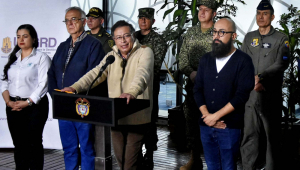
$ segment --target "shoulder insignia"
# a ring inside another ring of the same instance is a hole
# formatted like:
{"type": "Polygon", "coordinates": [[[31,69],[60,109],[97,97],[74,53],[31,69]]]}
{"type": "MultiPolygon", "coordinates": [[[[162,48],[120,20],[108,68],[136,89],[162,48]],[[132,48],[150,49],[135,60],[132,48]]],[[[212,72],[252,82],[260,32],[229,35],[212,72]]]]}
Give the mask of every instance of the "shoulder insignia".
{"type": "Polygon", "coordinates": [[[141,48],[146,48],[148,46],[146,45],[142,45],[141,48]]]}
{"type": "Polygon", "coordinates": [[[101,35],[103,34],[98,34],[99,37],[103,36],[101,35]]]}
{"type": "Polygon", "coordinates": [[[288,49],[289,47],[289,41],[285,41],[285,45],[288,49]]]}
{"type": "Polygon", "coordinates": [[[112,40],[108,40],[108,45],[112,48],[114,45],[114,41],[112,40]]]}
{"type": "Polygon", "coordinates": [[[110,37],[112,36],[110,34],[106,32],[106,34],[109,38],[110,37]]]}
{"type": "Polygon", "coordinates": [[[87,34],[90,34],[90,32],[87,32],[87,34]]]}

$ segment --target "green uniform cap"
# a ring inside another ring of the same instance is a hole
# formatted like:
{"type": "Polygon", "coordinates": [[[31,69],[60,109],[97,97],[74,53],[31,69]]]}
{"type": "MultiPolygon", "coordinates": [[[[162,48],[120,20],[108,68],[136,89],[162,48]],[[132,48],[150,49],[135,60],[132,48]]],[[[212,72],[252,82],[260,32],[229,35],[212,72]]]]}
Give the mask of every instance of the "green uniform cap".
{"type": "Polygon", "coordinates": [[[138,17],[145,17],[150,19],[150,18],[154,17],[154,15],[155,9],[153,8],[141,8],[139,9],[139,13],[138,17]]]}
{"type": "Polygon", "coordinates": [[[198,6],[203,5],[214,10],[217,10],[219,4],[218,3],[216,0],[197,0],[197,4],[196,5],[198,6]]]}

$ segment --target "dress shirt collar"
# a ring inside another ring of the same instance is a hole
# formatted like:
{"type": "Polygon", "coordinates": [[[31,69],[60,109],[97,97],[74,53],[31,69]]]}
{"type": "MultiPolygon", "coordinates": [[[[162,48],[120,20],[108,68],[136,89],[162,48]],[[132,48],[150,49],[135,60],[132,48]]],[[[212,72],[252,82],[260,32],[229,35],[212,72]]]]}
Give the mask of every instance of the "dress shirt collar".
{"type": "MultiPolygon", "coordinates": [[[[74,43],[75,46],[75,43],[82,41],[87,35],[86,31],[82,31],[84,32],[78,37],[74,43]]],[[[73,41],[71,37],[71,39],[70,46],[73,47],[73,41]]]]}
{"type": "MultiPolygon", "coordinates": [[[[34,47],[31,53],[28,57],[30,57],[36,55],[36,48],[34,47]]],[[[16,54],[17,59],[18,58],[21,57],[22,51],[22,49],[20,49],[16,54]]]]}

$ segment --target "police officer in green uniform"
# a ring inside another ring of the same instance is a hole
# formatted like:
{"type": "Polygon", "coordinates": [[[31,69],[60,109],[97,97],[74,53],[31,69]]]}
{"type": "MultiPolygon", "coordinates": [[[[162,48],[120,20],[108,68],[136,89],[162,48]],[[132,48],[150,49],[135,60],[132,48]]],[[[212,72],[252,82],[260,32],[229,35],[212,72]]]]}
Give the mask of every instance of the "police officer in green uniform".
{"type": "Polygon", "coordinates": [[[158,139],[157,132],[156,123],[158,116],[159,109],[158,104],[158,97],[160,89],[160,70],[167,51],[167,45],[162,36],[153,30],[152,27],[155,21],[154,16],[155,9],[151,8],[140,8],[139,10],[138,21],[140,29],[139,31],[135,32],[135,36],[139,41],[143,45],[150,47],[153,51],[154,55],[154,64],[153,99],[153,106],[151,122],[150,128],[148,132],[145,136],[145,143],[146,153],[144,157],[144,161],[143,163],[145,168],[153,168],[153,151],[157,150],[157,143],[158,139]]]}
{"type": "Polygon", "coordinates": [[[265,170],[272,170],[281,169],[280,164],[281,160],[277,157],[280,156],[280,131],[282,112],[282,88],[283,74],[289,63],[289,43],[286,35],[274,29],[271,24],[274,18],[274,9],[268,0],[262,0],[257,8],[256,19],[259,29],[255,31],[247,33],[242,46],[242,50],[251,56],[255,69],[255,86],[251,93],[245,108],[244,127],[244,136],[241,145],[241,153],[243,166],[244,170],[250,170],[261,169],[264,164],[266,165],[265,170]]]}
{"type": "Polygon", "coordinates": [[[185,87],[186,92],[187,96],[184,103],[184,112],[186,120],[186,124],[187,146],[191,151],[191,156],[189,162],[185,165],[180,168],[180,170],[201,169],[203,165],[200,157],[200,153],[202,149],[200,138],[200,133],[198,121],[200,117],[200,112],[194,100],[193,91],[194,82],[197,71],[199,60],[206,53],[212,50],[212,37],[210,33],[213,29],[214,24],[213,19],[216,15],[216,11],[218,3],[214,0],[198,0],[196,5],[200,7],[199,8],[198,18],[200,22],[199,24],[188,29],[187,33],[184,36],[183,43],[179,55],[179,67],[180,71],[184,73],[187,78],[187,83],[185,87]]]}
{"type": "Polygon", "coordinates": [[[113,46],[114,46],[114,42],[111,36],[102,26],[102,25],[104,22],[104,15],[101,9],[97,8],[98,7],[94,7],[90,9],[88,14],[86,15],[87,19],[87,24],[90,29],[90,30],[86,33],[96,38],[100,41],[105,52],[105,54],[106,54],[111,51],[113,46]]]}

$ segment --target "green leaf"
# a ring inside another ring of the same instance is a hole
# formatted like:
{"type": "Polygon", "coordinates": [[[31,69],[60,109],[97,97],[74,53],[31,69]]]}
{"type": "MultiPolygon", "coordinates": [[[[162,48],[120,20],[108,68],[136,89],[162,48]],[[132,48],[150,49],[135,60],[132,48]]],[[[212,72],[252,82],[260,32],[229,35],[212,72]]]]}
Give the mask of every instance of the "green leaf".
{"type": "Polygon", "coordinates": [[[197,16],[197,5],[196,7],[197,0],[193,0],[192,3],[191,8],[191,12],[193,18],[196,14],[197,16]]]}
{"type": "Polygon", "coordinates": [[[183,9],[179,9],[175,11],[173,17],[173,21],[175,21],[175,20],[178,16],[182,15],[182,14],[184,10],[183,9]]]}
{"type": "Polygon", "coordinates": [[[177,25],[181,28],[183,28],[186,22],[187,18],[187,14],[188,10],[184,10],[182,17],[180,18],[179,25],[177,25]]]}
{"type": "Polygon", "coordinates": [[[174,4],[177,4],[178,0],[174,0],[174,4]]]}
{"type": "Polygon", "coordinates": [[[199,21],[198,16],[199,15],[195,15],[193,18],[192,22],[192,26],[193,26],[197,25],[199,21]]]}
{"type": "Polygon", "coordinates": [[[172,49],[172,55],[175,55],[176,53],[176,49],[177,45],[175,44],[173,44],[172,49]]]}
{"type": "Polygon", "coordinates": [[[284,29],[284,33],[287,33],[285,34],[289,35],[289,30],[286,24],[282,23],[281,24],[282,28],[284,29]]]}
{"type": "Polygon", "coordinates": [[[295,46],[296,42],[296,38],[292,36],[291,38],[290,36],[290,43],[289,41],[290,45],[290,50],[293,51],[294,51],[295,46]]]}
{"type": "Polygon", "coordinates": [[[159,10],[163,9],[170,3],[168,2],[167,1],[167,0],[165,2],[159,10]]]}
{"type": "Polygon", "coordinates": [[[172,8],[170,9],[169,9],[166,11],[165,12],[163,18],[164,21],[165,17],[169,14],[175,9],[176,5],[172,8]]]}

